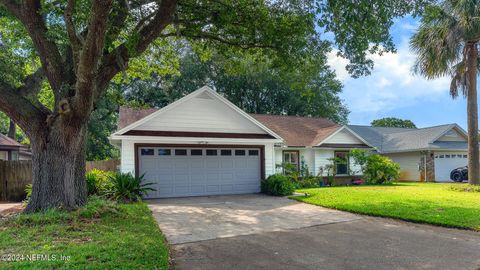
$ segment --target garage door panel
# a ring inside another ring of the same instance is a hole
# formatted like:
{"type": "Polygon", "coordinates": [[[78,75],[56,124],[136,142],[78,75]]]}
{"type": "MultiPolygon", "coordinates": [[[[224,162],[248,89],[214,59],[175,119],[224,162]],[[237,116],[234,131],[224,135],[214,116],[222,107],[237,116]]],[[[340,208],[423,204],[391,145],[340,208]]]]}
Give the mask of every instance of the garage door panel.
{"type": "Polygon", "coordinates": [[[235,168],[238,169],[246,169],[247,167],[247,160],[244,158],[239,158],[235,160],[235,168]]]}
{"type": "Polygon", "coordinates": [[[188,195],[190,192],[190,186],[188,185],[175,185],[175,194],[180,195],[188,195]]]}
{"type": "Polygon", "coordinates": [[[225,181],[230,181],[234,179],[235,179],[234,174],[232,173],[221,173],[221,178],[225,181]]]}
{"type": "Polygon", "coordinates": [[[173,185],[158,185],[157,191],[156,192],[159,197],[166,196],[173,194],[173,185]]]}
{"type": "Polygon", "coordinates": [[[206,177],[207,182],[214,182],[220,180],[220,175],[217,173],[208,173],[207,172],[206,177]]]}
{"type": "Polygon", "coordinates": [[[435,180],[439,182],[450,182],[450,172],[454,169],[461,167],[467,166],[468,160],[466,152],[436,152],[434,157],[435,161],[435,180]]]}
{"type": "Polygon", "coordinates": [[[221,167],[220,160],[219,161],[216,157],[215,159],[208,159],[204,162],[206,162],[206,167],[212,169],[217,169],[221,167]]]}
{"type": "Polygon", "coordinates": [[[187,160],[183,159],[177,159],[179,160],[175,161],[174,166],[175,170],[180,171],[184,171],[189,168],[189,162],[187,160]]]}
{"type": "Polygon", "coordinates": [[[191,192],[197,194],[201,194],[205,192],[205,185],[191,185],[191,192]]]}
{"type": "Polygon", "coordinates": [[[204,168],[204,160],[199,160],[193,159],[195,160],[190,160],[189,163],[192,169],[193,168],[200,168],[200,169],[204,168]]]}
{"type": "Polygon", "coordinates": [[[224,169],[233,169],[234,167],[234,163],[233,159],[229,158],[231,159],[227,159],[221,160],[221,167],[224,169]]]}
{"type": "MultiPolygon", "coordinates": [[[[250,156],[248,149],[223,149],[228,151],[223,151],[225,155],[221,155],[222,151],[207,151],[208,148],[202,149],[202,156],[194,156],[191,148],[181,148],[187,151],[175,151],[175,149],[170,149],[171,155],[160,155],[158,148],[154,148],[155,155],[141,156],[140,154],[139,163],[140,174],[145,173],[145,182],[155,182],[154,187],[157,191],[147,193],[148,198],[191,196],[222,194],[251,193],[260,191],[260,158],[258,154],[258,150],[252,152],[257,154],[250,156]]],[[[151,154],[151,150],[144,153],[151,154]]],[[[162,146],[162,149],[169,149],[162,146]]]]}
{"type": "Polygon", "coordinates": [[[174,180],[176,184],[188,184],[190,181],[190,176],[187,174],[176,174],[174,177],[175,180],[174,180]]]}
{"type": "Polygon", "coordinates": [[[244,184],[238,185],[234,185],[234,188],[235,190],[246,191],[257,188],[259,188],[258,184],[254,183],[250,183],[252,184],[244,184]]]}
{"type": "Polygon", "coordinates": [[[231,192],[235,189],[233,189],[233,185],[231,184],[229,185],[221,185],[221,191],[224,192],[231,192]]]}
{"type": "Polygon", "coordinates": [[[220,189],[219,185],[207,185],[206,188],[207,188],[207,192],[210,193],[216,193],[220,191],[220,189]]]}

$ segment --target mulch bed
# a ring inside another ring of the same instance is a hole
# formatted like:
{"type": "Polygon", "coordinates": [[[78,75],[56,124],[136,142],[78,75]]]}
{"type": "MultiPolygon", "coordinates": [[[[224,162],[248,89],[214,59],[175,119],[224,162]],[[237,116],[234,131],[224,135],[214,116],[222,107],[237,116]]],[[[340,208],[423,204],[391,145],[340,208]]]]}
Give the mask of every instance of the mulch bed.
{"type": "Polygon", "coordinates": [[[0,211],[0,219],[6,219],[11,217],[22,212],[24,210],[24,206],[23,205],[20,205],[16,206],[6,209],[2,211],[0,211]]]}

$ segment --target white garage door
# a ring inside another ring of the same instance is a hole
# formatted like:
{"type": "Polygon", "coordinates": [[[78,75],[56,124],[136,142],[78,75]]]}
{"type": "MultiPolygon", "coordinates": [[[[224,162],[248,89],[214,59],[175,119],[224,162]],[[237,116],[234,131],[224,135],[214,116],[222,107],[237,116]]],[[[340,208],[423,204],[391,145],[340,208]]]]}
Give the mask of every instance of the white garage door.
{"type": "Polygon", "coordinates": [[[451,182],[450,177],[450,173],[453,169],[465,166],[467,166],[468,162],[467,156],[466,152],[460,152],[456,153],[448,152],[435,152],[435,177],[436,181],[441,182],[451,182]]]}
{"type": "Polygon", "coordinates": [[[152,198],[195,196],[227,194],[255,193],[260,191],[261,170],[260,165],[260,149],[232,148],[177,148],[155,147],[139,147],[139,175],[145,174],[145,182],[152,182],[156,191],[151,192],[145,197],[152,198]]]}

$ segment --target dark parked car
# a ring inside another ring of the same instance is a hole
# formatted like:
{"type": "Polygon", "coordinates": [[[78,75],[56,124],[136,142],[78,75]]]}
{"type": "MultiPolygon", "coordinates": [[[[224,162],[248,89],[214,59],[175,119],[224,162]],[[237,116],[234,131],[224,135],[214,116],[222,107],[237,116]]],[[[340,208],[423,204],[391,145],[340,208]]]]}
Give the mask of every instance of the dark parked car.
{"type": "Polygon", "coordinates": [[[450,175],[450,179],[456,182],[461,182],[464,180],[468,180],[468,167],[467,166],[463,167],[457,168],[451,171],[450,175]]]}

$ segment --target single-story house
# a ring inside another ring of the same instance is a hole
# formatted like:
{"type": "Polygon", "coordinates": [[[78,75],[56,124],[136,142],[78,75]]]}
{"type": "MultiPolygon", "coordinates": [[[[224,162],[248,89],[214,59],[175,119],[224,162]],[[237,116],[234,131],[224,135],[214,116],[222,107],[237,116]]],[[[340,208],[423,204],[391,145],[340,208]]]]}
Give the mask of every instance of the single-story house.
{"type": "MultiPolygon", "coordinates": [[[[336,157],[348,160],[347,152],[354,148],[373,149],[373,146],[346,126],[342,126],[325,119],[318,118],[248,114],[208,87],[203,87],[161,109],[137,110],[124,107],[120,108],[118,130],[109,137],[112,143],[121,149],[121,171],[145,176],[145,181],[154,183],[156,191],[149,193],[147,197],[153,198],[260,192],[260,181],[280,170],[277,165],[288,162],[298,167],[307,166],[312,174],[328,175],[325,166],[332,163],[332,158],[336,157]]],[[[352,167],[339,162],[335,168],[338,176],[347,176],[353,173],[352,167]]]]}
{"type": "Polygon", "coordinates": [[[19,154],[21,149],[24,146],[13,139],[0,133],[0,160],[19,160],[20,156],[19,154]]]}
{"type": "Polygon", "coordinates": [[[301,170],[307,168],[311,174],[327,177],[334,171],[337,181],[351,182],[352,176],[360,173],[360,169],[348,156],[348,152],[353,149],[364,149],[388,156],[401,165],[402,171],[402,180],[423,180],[425,175],[422,171],[426,167],[426,179],[431,181],[436,180],[447,180],[449,170],[466,163],[466,134],[458,125],[450,125],[421,129],[376,128],[365,126],[343,126],[322,118],[270,115],[248,114],[208,87],[203,87],[161,109],[134,109],[126,107],[120,107],[118,130],[110,136],[110,141],[121,150],[121,171],[144,176],[146,182],[151,182],[156,191],[149,193],[147,197],[154,198],[248,193],[259,192],[261,179],[282,171],[281,164],[289,163],[301,170]],[[334,163],[334,158],[346,160],[334,163]]]}
{"type": "Polygon", "coordinates": [[[397,128],[377,127],[350,125],[348,127],[374,147],[376,152],[381,154],[387,156],[400,165],[401,169],[401,180],[418,181],[434,181],[441,182],[450,181],[450,172],[454,169],[460,167],[467,166],[468,161],[467,150],[468,146],[467,141],[467,134],[461,127],[456,124],[448,124],[444,125],[422,128],[397,128]]]}

